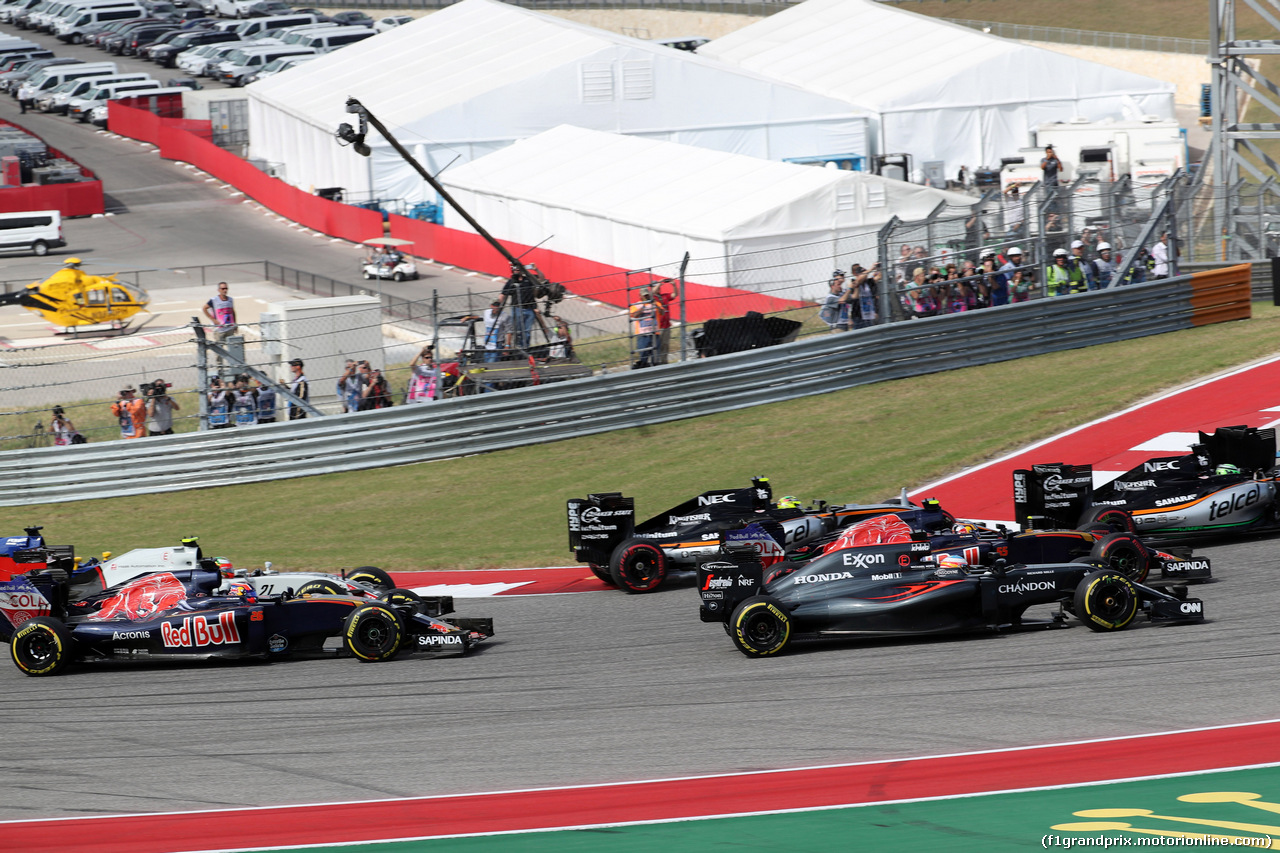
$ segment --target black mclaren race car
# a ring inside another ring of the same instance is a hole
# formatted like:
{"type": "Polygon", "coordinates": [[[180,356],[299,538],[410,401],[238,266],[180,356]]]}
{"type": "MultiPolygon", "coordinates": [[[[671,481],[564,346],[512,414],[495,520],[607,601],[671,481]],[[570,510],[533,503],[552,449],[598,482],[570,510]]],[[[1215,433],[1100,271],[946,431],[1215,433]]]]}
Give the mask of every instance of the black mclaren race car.
{"type": "Polygon", "coordinates": [[[0,639],[9,643],[13,663],[29,676],[58,674],[73,662],[173,658],[281,658],[296,654],[323,652],[327,639],[340,637],[344,652],[365,661],[385,661],[408,649],[465,651],[494,634],[491,618],[441,620],[441,616],[452,611],[452,597],[418,597],[404,590],[392,590],[379,601],[336,595],[259,596],[248,582],[239,579],[225,586],[221,572],[200,567],[147,574],[73,601],[67,560],[53,560],[46,567],[0,582],[0,639]]]}
{"type": "Polygon", "coordinates": [[[756,554],[733,549],[701,563],[698,574],[702,621],[722,623],[737,648],[749,657],[769,656],[783,651],[795,636],[862,637],[1009,630],[1064,624],[1069,613],[1094,631],[1115,631],[1127,627],[1142,612],[1152,621],[1191,622],[1204,620],[1203,602],[1186,597],[1186,587],[1176,586],[1171,594],[1136,582],[1123,573],[1086,562],[1024,564],[999,562],[993,566],[953,567],[923,560],[934,557],[928,540],[840,549],[790,569],[775,570],[769,580],[756,554]],[[1059,605],[1052,621],[1031,622],[1023,618],[1026,610],[1036,605],[1059,605]]]}
{"type": "Polygon", "coordinates": [[[590,494],[587,498],[567,501],[569,542],[577,560],[588,564],[597,577],[630,593],[650,592],[659,587],[670,574],[682,572],[692,577],[699,557],[717,553],[725,542],[751,542],[766,559],[780,559],[787,550],[816,540],[857,520],[901,509],[902,504],[866,505],[828,505],[820,501],[817,507],[802,508],[794,498],[785,498],[775,503],[768,478],[753,478],[750,488],[708,491],[640,523],[635,522],[634,499],[617,493],[590,494]]]}
{"type": "Polygon", "coordinates": [[[1161,549],[1150,547],[1135,532],[1134,521],[1122,510],[1110,508],[1089,523],[1086,529],[1059,529],[1012,532],[1002,525],[990,527],[971,521],[957,520],[932,498],[919,506],[899,507],[875,517],[858,521],[835,533],[790,551],[780,568],[837,551],[866,546],[927,540],[931,557],[940,565],[992,567],[999,561],[1031,564],[1082,561],[1121,572],[1137,583],[1163,584],[1207,581],[1212,578],[1210,559],[1194,556],[1188,547],[1161,549]]]}
{"type": "Polygon", "coordinates": [[[1152,458],[1100,488],[1093,489],[1090,465],[1042,464],[1014,472],[1014,498],[1016,519],[1024,528],[1087,525],[1120,509],[1132,518],[1136,532],[1146,539],[1188,540],[1229,535],[1275,532],[1280,526],[1280,505],[1277,501],[1276,430],[1235,426],[1218,428],[1211,436],[1202,432],[1189,454],[1152,458]]]}

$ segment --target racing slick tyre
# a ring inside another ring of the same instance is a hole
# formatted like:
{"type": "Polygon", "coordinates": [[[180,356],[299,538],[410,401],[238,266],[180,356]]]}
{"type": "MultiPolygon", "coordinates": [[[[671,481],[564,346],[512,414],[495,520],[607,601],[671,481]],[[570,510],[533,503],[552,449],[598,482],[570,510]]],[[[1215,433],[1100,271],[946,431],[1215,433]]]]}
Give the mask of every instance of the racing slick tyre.
{"type": "Polygon", "coordinates": [[[615,582],[608,568],[594,563],[588,564],[591,571],[598,579],[610,586],[614,586],[615,582]]]}
{"type": "Polygon", "coordinates": [[[14,633],[10,642],[11,655],[17,667],[28,676],[45,676],[57,674],[69,664],[74,654],[74,643],[70,631],[59,620],[47,617],[35,617],[22,624],[14,633]]]}
{"type": "Polygon", "coordinates": [[[297,591],[297,596],[312,595],[348,595],[348,590],[336,582],[331,580],[319,579],[304,583],[297,591]]]}
{"type": "Polygon", "coordinates": [[[1136,616],[1139,608],[1139,595],[1134,583],[1125,575],[1110,569],[1102,569],[1085,576],[1077,587],[1074,597],[1074,614],[1091,630],[1099,632],[1119,631],[1128,626],[1136,616]]]}
{"type": "Polygon", "coordinates": [[[343,633],[343,646],[354,656],[362,660],[372,662],[386,661],[395,657],[400,650],[404,637],[405,628],[398,614],[388,605],[380,603],[368,603],[358,607],[344,620],[343,633]]]}
{"type": "Polygon", "coordinates": [[[615,586],[629,593],[645,593],[655,589],[664,581],[667,571],[667,558],[661,548],[646,539],[629,539],[619,544],[614,550],[610,560],[610,575],[615,586]]]}
{"type": "Polygon", "coordinates": [[[386,591],[395,589],[396,585],[388,573],[378,567],[370,566],[362,566],[347,575],[348,580],[364,583],[380,591],[386,591]]]}
{"type": "Polygon", "coordinates": [[[405,605],[413,605],[422,601],[421,596],[411,590],[400,588],[394,588],[381,593],[378,597],[379,600],[392,604],[405,605]]]}
{"type": "Polygon", "coordinates": [[[1089,529],[1093,526],[1107,527],[1110,531],[1137,534],[1137,526],[1131,514],[1127,511],[1114,507],[1095,507],[1087,512],[1081,521],[1080,529],[1089,529]]]}
{"type": "Polygon", "coordinates": [[[791,638],[791,621],[789,615],[774,597],[758,595],[745,599],[735,609],[730,619],[730,637],[741,652],[748,656],[759,657],[776,654],[785,648],[791,638]]]}
{"type": "Polygon", "coordinates": [[[1088,557],[1102,566],[1123,574],[1135,582],[1140,583],[1144,582],[1148,575],[1151,567],[1152,557],[1150,550],[1132,533],[1119,532],[1106,535],[1095,543],[1088,557]]]}

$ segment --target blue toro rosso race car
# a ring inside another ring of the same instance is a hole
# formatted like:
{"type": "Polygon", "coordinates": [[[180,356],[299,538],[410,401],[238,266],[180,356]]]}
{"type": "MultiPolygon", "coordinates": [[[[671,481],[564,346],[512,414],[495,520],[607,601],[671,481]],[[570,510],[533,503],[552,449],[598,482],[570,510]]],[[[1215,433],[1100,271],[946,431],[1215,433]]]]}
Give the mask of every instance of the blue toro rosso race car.
{"type": "Polygon", "coordinates": [[[42,560],[42,567],[0,582],[0,640],[7,642],[17,669],[31,676],[54,675],[76,662],[163,659],[257,658],[277,659],[299,654],[325,652],[326,641],[340,637],[341,650],[363,661],[384,661],[410,650],[449,650],[463,653],[494,634],[491,618],[439,618],[452,611],[452,597],[418,597],[404,590],[393,590],[376,599],[324,594],[260,596],[244,578],[228,581],[218,569],[204,566],[145,574],[96,592],[81,584],[78,592],[69,579],[74,565],[71,556],[28,553],[33,560],[42,560]]]}
{"type": "Polygon", "coordinates": [[[1025,528],[1084,525],[1114,517],[1118,511],[1132,519],[1133,529],[1145,539],[1191,540],[1234,535],[1269,533],[1280,530],[1280,503],[1277,498],[1276,430],[1234,426],[1219,428],[1211,435],[1202,432],[1188,454],[1152,458],[1106,484],[1094,489],[1091,465],[1040,464],[1014,472],[1014,502],[1017,522],[1025,528]]]}
{"type": "Polygon", "coordinates": [[[1195,622],[1205,619],[1202,601],[1186,597],[1186,587],[1178,584],[1170,593],[1138,583],[1124,573],[1088,561],[1013,563],[1000,559],[990,566],[952,564],[935,556],[930,541],[923,540],[835,549],[803,564],[775,565],[769,573],[752,549],[727,546],[722,554],[702,560],[698,572],[701,621],[721,623],[737,648],[749,657],[764,657],[782,652],[795,637],[864,637],[1016,630],[1065,624],[1070,614],[1094,631],[1121,631],[1143,613],[1152,621],[1195,622]],[[1035,622],[1024,618],[1029,607],[1054,604],[1059,608],[1050,621],[1035,622]]]}

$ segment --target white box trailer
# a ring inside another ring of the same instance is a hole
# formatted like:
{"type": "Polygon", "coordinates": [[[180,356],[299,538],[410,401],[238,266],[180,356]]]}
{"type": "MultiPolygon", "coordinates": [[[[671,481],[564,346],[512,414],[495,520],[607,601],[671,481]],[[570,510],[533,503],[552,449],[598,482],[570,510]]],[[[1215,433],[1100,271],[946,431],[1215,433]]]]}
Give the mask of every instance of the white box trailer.
{"type": "Polygon", "coordinates": [[[1185,130],[1174,120],[1162,120],[1150,117],[1140,121],[1119,121],[1107,120],[1094,122],[1078,119],[1065,123],[1048,123],[1037,126],[1033,132],[1032,144],[1041,157],[1045,145],[1053,145],[1057,155],[1075,176],[1086,175],[1102,182],[1114,181],[1125,175],[1142,184],[1157,183],[1178,169],[1186,167],[1188,159],[1185,130]]]}

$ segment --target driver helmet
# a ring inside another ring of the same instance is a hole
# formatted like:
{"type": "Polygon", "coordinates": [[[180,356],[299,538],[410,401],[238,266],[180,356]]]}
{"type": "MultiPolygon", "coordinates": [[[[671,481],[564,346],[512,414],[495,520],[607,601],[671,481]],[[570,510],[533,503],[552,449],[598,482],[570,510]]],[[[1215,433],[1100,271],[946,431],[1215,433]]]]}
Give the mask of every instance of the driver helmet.
{"type": "Polygon", "coordinates": [[[963,557],[955,554],[942,554],[937,557],[936,562],[939,568],[962,568],[968,565],[963,557]]]}
{"type": "Polygon", "coordinates": [[[1221,464],[1216,467],[1214,471],[1214,475],[1225,475],[1240,474],[1241,470],[1238,466],[1231,464],[1221,464]]]}
{"type": "Polygon", "coordinates": [[[243,581],[236,581],[231,584],[228,589],[226,594],[231,597],[235,597],[245,599],[252,603],[256,601],[256,592],[250,583],[243,581]]]}
{"type": "Polygon", "coordinates": [[[232,562],[228,559],[224,557],[220,557],[215,559],[219,572],[222,577],[234,577],[234,568],[232,562]]]}
{"type": "Polygon", "coordinates": [[[797,508],[801,507],[801,501],[796,497],[788,495],[779,499],[776,505],[778,509],[797,508]]]}
{"type": "Polygon", "coordinates": [[[977,527],[971,523],[963,522],[958,522],[953,525],[952,530],[953,534],[970,535],[977,533],[977,527]]]}

